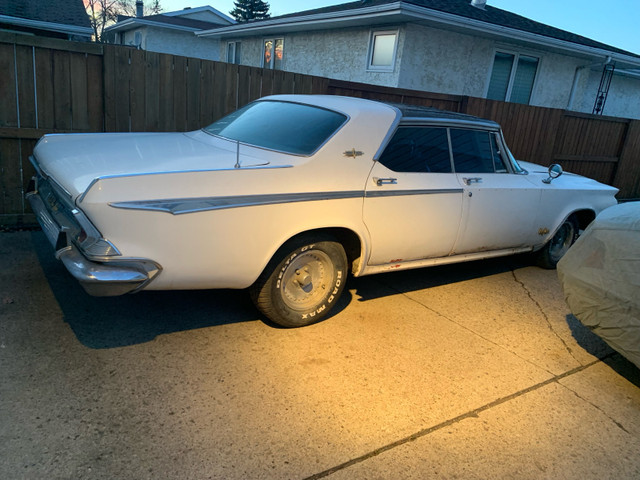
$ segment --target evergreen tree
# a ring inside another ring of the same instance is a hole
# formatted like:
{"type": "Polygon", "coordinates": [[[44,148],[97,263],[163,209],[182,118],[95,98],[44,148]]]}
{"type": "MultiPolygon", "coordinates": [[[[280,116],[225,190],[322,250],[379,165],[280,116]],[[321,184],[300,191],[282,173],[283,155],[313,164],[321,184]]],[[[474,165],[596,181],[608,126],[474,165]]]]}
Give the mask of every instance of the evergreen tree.
{"type": "Polygon", "coordinates": [[[270,7],[268,3],[262,0],[237,0],[233,3],[235,8],[229,13],[239,22],[245,22],[256,19],[265,19],[270,17],[269,10],[270,7]]]}

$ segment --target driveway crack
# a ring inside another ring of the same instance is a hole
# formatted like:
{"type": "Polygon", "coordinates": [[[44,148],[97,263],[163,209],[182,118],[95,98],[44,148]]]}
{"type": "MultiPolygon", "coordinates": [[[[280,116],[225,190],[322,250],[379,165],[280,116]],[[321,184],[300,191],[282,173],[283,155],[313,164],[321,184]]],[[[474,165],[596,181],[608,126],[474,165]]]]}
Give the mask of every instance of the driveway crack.
{"type": "Polygon", "coordinates": [[[585,398],[580,395],[579,393],[565,385],[560,382],[557,383],[574,394],[577,398],[590,405],[600,412],[614,424],[623,431],[628,434],[630,433],[623,425],[608,414],[601,408],[597,405],[585,398]]]}
{"type": "Polygon", "coordinates": [[[536,306],[545,320],[548,328],[553,334],[562,344],[571,357],[579,364],[583,363],[575,357],[571,348],[567,343],[555,330],[550,320],[548,315],[542,306],[533,296],[531,292],[522,280],[517,277],[515,270],[511,270],[511,272],[515,282],[522,288],[528,297],[536,306]]]}
{"type": "MultiPolygon", "coordinates": [[[[430,427],[424,429],[371,451],[328,469],[305,478],[304,480],[316,480],[326,477],[372,458],[381,454],[419,439],[442,429],[458,423],[464,420],[472,418],[478,418],[481,413],[540,389],[553,383],[561,384],[560,380],[580,372],[603,361],[599,359],[591,362],[585,365],[581,365],[571,370],[519,391],[512,394],[495,400],[480,407],[430,427]]],[[[624,427],[617,425],[624,430],[624,427]]]]}

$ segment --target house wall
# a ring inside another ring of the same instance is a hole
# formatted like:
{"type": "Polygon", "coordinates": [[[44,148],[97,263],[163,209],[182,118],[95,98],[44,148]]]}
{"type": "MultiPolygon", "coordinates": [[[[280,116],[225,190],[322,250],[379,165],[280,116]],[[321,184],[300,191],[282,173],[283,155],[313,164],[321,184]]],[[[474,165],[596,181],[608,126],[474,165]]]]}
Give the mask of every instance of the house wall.
{"type": "MultiPolygon", "coordinates": [[[[330,32],[316,31],[304,32],[281,35],[284,40],[284,69],[293,72],[385,86],[397,86],[401,60],[401,54],[404,42],[404,27],[385,27],[380,30],[399,28],[396,64],[393,72],[375,72],[367,71],[367,60],[369,44],[370,27],[352,29],[336,30],[330,32]]],[[[262,62],[263,44],[265,38],[274,38],[274,36],[264,37],[242,38],[241,62],[244,65],[260,67],[262,62]]],[[[226,45],[230,39],[221,41],[221,58],[226,59],[226,45]]]]}
{"type": "Polygon", "coordinates": [[[398,86],[403,88],[430,91],[438,93],[455,94],[484,97],[488,76],[493,61],[494,41],[412,24],[407,24],[406,29],[406,40],[402,55],[402,70],[398,86]]]}
{"type": "MultiPolygon", "coordinates": [[[[626,76],[619,74],[614,74],[604,109],[603,114],[609,116],[614,116],[626,118],[640,118],[640,78],[626,76]]],[[[591,113],[593,109],[602,75],[602,67],[582,75],[581,88],[579,90],[579,97],[574,109],[583,112],[591,113]]]]}
{"type": "Polygon", "coordinates": [[[121,44],[135,46],[135,31],[141,32],[142,38],[141,48],[145,50],[162,53],[192,57],[210,60],[220,60],[220,41],[206,38],[199,38],[192,32],[165,29],[161,29],[150,27],[144,27],[137,29],[128,31],[124,33],[124,40],[121,44]]]}

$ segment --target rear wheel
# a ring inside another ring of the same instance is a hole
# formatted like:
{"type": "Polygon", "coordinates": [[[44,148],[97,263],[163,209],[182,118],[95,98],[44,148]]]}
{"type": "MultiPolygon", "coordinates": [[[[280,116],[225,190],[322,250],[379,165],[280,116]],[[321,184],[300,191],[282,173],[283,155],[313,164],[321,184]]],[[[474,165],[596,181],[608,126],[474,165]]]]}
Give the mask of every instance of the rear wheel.
{"type": "Polygon", "coordinates": [[[336,303],[344,288],[348,264],[344,248],[330,235],[316,235],[299,237],[287,243],[279,250],[250,290],[251,298],[258,309],[273,322],[285,327],[297,327],[312,324],[326,317],[336,303]]]}
{"type": "Polygon", "coordinates": [[[575,215],[571,215],[560,227],[550,241],[546,244],[544,248],[537,253],[537,263],[540,267],[548,269],[554,269],[559,261],[573,244],[578,236],[579,228],[577,219],[575,215]]]}

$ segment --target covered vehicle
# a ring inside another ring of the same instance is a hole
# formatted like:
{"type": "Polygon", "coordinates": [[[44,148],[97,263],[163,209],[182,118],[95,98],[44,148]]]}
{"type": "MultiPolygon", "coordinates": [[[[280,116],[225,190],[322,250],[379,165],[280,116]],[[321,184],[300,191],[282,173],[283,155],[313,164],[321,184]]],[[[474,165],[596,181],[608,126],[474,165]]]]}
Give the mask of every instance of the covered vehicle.
{"type": "Polygon", "coordinates": [[[355,276],[536,251],[541,265],[553,268],[578,234],[603,209],[615,204],[616,189],[577,175],[563,175],[558,165],[550,169],[514,160],[497,123],[452,112],[336,96],[281,95],[262,98],[199,131],[183,133],[129,133],[46,135],[36,145],[32,161],[37,172],[27,196],[58,257],[90,294],[115,295],[142,290],[249,288],[254,303],[268,318],[284,326],[302,326],[324,318],[339,299],[349,273],[355,276]]]}
{"type": "Polygon", "coordinates": [[[612,347],[640,368],[640,202],[630,202],[611,207],[601,213],[561,260],[558,265],[558,273],[567,303],[576,317],[604,340],[612,347]]]}

